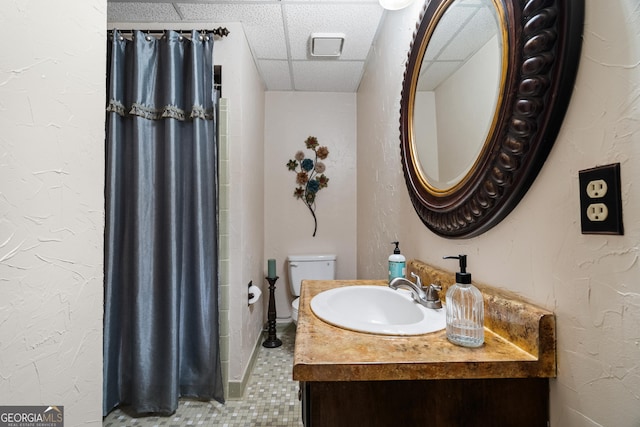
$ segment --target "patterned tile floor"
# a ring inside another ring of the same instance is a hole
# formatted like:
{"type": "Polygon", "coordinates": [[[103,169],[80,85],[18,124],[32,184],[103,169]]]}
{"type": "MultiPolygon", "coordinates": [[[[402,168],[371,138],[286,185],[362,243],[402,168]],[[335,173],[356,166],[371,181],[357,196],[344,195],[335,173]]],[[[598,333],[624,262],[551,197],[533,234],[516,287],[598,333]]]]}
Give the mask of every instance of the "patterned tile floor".
{"type": "Polygon", "coordinates": [[[291,379],[295,336],[295,328],[291,325],[282,331],[279,330],[277,335],[283,342],[282,346],[272,349],[268,349],[261,346],[242,400],[228,400],[224,405],[217,402],[204,402],[189,400],[181,400],[177,411],[169,417],[148,417],[132,418],[117,408],[104,418],[103,427],[157,427],[205,426],[238,427],[256,426],[283,427],[302,426],[300,403],[298,399],[298,382],[291,379]]]}

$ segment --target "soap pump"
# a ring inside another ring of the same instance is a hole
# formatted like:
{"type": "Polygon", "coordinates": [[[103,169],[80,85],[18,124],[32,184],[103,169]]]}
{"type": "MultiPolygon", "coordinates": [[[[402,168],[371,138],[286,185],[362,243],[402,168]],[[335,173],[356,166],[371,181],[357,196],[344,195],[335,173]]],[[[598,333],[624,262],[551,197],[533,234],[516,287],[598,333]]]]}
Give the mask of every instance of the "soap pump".
{"type": "Polygon", "coordinates": [[[467,261],[467,255],[461,255],[457,256],[448,256],[443,259],[458,259],[460,271],[456,273],[456,283],[448,288],[446,295],[446,334],[449,341],[457,345],[468,347],[480,347],[484,342],[484,306],[483,297],[480,291],[471,282],[471,274],[466,271],[467,261]]]}
{"type": "Polygon", "coordinates": [[[388,273],[389,275],[389,282],[398,277],[405,277],[406,263],[406,259],[401,253],[399,247],[399,243],[400,242],[396,241],[391,243],[396,245],[392,255],[390,255],[388,259],[389,265],[388,273]]]}

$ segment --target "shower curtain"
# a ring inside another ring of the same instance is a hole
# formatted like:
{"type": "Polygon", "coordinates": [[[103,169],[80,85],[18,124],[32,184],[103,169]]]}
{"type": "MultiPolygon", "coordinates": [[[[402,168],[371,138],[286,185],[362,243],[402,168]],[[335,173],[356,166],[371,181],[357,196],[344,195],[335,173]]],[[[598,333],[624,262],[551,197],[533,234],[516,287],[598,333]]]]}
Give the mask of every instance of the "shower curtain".
{"type": "Polygon", "coordinates": [[[160,39],[136,31],[130,41],[115,30],[108,46],[108,95],[106,141],[106,183],[104,349],[104,378],[103,411],[105,415],[118,405],[136,414],[171,414],[176,410],[179,396],[224,401],[219,347],[217,250],[217,163],[216,136],[217,100],[213,85],[213,34],[193,32],[190,39],[168,30],[160,39]]]}

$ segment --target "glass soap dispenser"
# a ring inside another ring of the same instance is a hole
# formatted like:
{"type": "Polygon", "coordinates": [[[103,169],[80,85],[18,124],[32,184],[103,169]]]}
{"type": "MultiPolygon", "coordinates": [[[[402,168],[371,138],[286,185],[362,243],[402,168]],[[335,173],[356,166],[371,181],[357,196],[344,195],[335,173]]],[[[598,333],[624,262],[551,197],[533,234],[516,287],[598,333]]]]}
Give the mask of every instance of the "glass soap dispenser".
{"type": "Polygon", "coordinates": [[[479,289],[472,285],[471,280],[471,274],[466,272],[467,259],[466,255],[444,257],[444,259],[458,259],[459,263],[460,271],[456,273],[456,283],[448,288],[446,295],[446,334],[449,341],[457,345],[468,347],[480,347],[484,342],[484,306],[483,297],[479,289]]]}

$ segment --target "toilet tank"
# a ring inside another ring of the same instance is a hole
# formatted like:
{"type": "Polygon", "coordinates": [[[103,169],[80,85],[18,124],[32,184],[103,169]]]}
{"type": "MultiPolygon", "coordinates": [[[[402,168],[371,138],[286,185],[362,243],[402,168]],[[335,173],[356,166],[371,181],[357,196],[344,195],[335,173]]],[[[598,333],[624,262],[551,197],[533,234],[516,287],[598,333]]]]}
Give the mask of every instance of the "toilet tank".
{"type": "Polygon", "coordinates": [[[331,280],[335,279],[336,255],[291,255],[287,257],[290,287],[293,295],[298,296],[300,295],[301,280],[331,280]]]}

